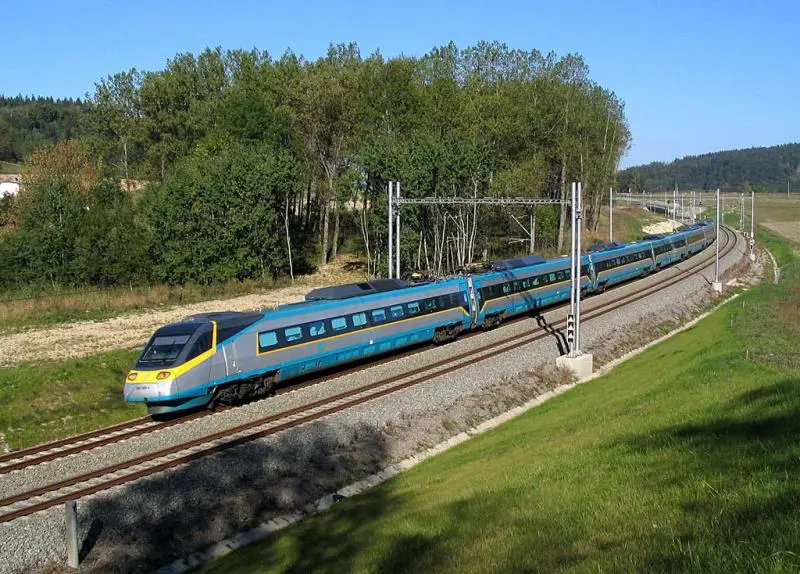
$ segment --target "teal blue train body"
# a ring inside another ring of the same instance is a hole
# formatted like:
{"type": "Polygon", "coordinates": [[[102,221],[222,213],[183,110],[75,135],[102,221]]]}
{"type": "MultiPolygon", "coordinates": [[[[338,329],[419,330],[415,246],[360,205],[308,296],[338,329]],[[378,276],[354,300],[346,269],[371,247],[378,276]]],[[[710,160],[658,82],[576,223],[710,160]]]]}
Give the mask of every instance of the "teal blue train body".
{"type": "MultiPolygon", "coordinates": [[[[161,328],[151,338],[124,384],[124,398],[129,401],[146,403],[151,414],[162,414],[210,404],[232,404],[268,395],[277,383],[417,344],[452,340],[465,330],[493,327],[508,318],[570,300],[570,260],[565,257],[547,260],[536,256],[493,263],[487,271],[420,283],[386,279],[312,290],[305,301],[258,313],[225,312],[196,315],[161,328]]],[[[650,236],[639,242],[627,244],[612,243],[596,246],[581,256],[581,283],[584,293],[600,292],[611,286],[640,277],[691,256],[715,241],[715,228],[708,221],[681,229],[676,233],[650,236]]]]}

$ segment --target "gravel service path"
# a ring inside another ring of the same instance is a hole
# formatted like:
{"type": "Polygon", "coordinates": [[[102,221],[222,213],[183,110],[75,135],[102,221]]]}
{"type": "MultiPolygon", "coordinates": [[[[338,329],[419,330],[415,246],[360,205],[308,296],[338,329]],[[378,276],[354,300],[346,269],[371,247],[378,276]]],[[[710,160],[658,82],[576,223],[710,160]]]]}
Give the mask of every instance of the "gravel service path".
{"type": "MultiPolygon", "coordinates": [[[[458,432],[460,428],[546,391],[557,378],[531,376],[530,371],[552,363],[559,352],[557,335],[457,371],[434,377],[421,385],[280,434],[256,441],[79,501],[80,534],[85,543],[86,571],[146,571],[222,538],[248,524],[304,504],[341,485],[458,432]]],[[[531,333],[541,328],[532,317],[474,337],[442,346],[297,391],[64,459],[0,476],[0,498],[52,482],[70,474],[132,458],[138,454],[227,428],[241,422],[329,396],[335,392],[410,371],[418,366],[486,345],[515,333],[531,333]]],[[[713,300],[709,287],[713,266],[672,287],[667,292],[654,294],[613,314],[584,324],[583,345],[603,361],[643,342],[643,337],[653,335],[657,325],[682,319],[713,300]]],[[[0,525],[0,572],[28,569],[63,559],[64,537],[63,509],[56,508],[0,525]]],[[[738,263],[746,245],[739,237],[735,251],[720,263],[724,270],[738,263]]],[[[565,310],[545,314],[546,322],[554,322],[565,310]]],[[[616,299],[627,286],[601,296],[616,299]]],[[[659,273],[646,281],[664,280],[659,273]]]]}

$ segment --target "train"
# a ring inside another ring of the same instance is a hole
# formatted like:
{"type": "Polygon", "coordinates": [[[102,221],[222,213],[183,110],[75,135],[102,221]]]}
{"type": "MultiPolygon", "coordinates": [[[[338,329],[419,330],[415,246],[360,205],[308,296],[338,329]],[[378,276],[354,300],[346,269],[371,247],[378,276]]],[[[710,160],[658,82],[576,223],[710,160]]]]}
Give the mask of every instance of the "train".
{"type": "MultiPolygon", "coordinates": [[[[570,259],[529,256],[489,263],[484,270],[419,283],[395,278],[313,289],[303,301],[260,312],[219,312],[198,314],[159,328],[151,337],[124,382],[124,400],[131,402],[144,402],[153,417],[193,408],[238,404],[270,395],[277,383],[424,342],[445,343],[470,330],[494,328],[507,318],[536,311],[570,299],[570,259]]],[[[650,274],[701,251],[715,240],[715,227],[708,221],[686,226],[674,233],[651,235],[630,244],[613,242],[598,244],[581,254],[581,287],[584,294],[599,293],[616,284],[650,274]]]]}

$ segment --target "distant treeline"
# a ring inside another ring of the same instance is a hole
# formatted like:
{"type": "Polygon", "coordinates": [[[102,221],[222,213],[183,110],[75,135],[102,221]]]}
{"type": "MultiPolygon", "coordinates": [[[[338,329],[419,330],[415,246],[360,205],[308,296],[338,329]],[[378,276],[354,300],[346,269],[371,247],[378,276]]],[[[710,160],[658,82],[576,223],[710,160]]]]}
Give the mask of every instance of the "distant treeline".
{"type": "MultiPolygon", "coordinates": [[[[386,274],[387,182],[401,180],[405,196],[490,196],[565,197],[568,181],[584,181],[587,224],[595,225],[620,159],[631,141],[622,102],[609,90],[593,82],[583,58],[509,49],[504,44],[483,42],[463,50],[449,43],[421,57],[362,57],[356,44],[332,45],[326,56],[312,61],[289,52],[277,59],[264,52],[207,50],[198,55],[178,54],[162,71],[125,71],[101,80],[85,103],[78,138],[36,152],[28,159],[19,201],[6,212],[6,232],[0,234],[0,286],[36,282],[105,284],[125,281],[208,282],[282,274],[324,263],[343,246],[364,253],[370,274],[386,274]],[[114,192],[123,177],[148,183],[133,195],[114,192]]],[[[544,206],[532,213],[488,208],[404,207],[401,252],[404,268],[421,267],[440,273],[483,257],[503,255],[521,244],[509,241],[522,233],[509,215],[526,222],[535,214],[537,244],[561,249],[567,224],[565,208],[544,206]]]]}
{"type": "Polygon", "coordinates": [[[36,149],[44,144],[52,144],[62,140],[76,137],[80,134],[81,119],[85,109],[80,100],[20,96],[8,97],[0,95],[0,161],[21,162],[36,149]]]}
{"type": "Polygon", "coordinates": [[[786,190],[788,181],[793,191],[800,191],[800,142],[782,145],[723,151],[696,156],[688,156],[669,163],[656,162],[641,166],[634,166],[619,173],[619,185],[622,190],[632,189],[637,191],[673,189],[676,185],[681,189],[711,190],[718,188],[728,191],[751,190],[777,192],[786,190]]]}

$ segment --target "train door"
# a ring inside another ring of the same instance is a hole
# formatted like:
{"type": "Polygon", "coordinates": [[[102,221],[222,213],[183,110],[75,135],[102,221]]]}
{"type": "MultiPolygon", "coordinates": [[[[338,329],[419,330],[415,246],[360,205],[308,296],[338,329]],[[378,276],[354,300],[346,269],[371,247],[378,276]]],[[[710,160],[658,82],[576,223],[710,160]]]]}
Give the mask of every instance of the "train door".
{"type": "Polygon", "coordinates": [[[582,270],[585,270],[585,274],[587,277],[587,282],[584,288],[586,291],[591,292],[595,290],[596,286],[596,270],[591,256],[587,255],[584,259],[585,263],[582,263],[582,270]]]}
{"type": "Polygon", "coordinates": [[[232,344],[223,345],[223,353],[226,369],[227,376],[241,372],[241,368],[237,364],[236,350],[236,345],[232,344]]]}
{"type": "Polygon", "coordinates": [[[474,285],[472,277],[467,277],[467,285],[469,296],[469,305],[470,309],[471,321],[470,328],[474,327],[477,321],[478,303],[476,295],[476,291],[474,285]]]}

